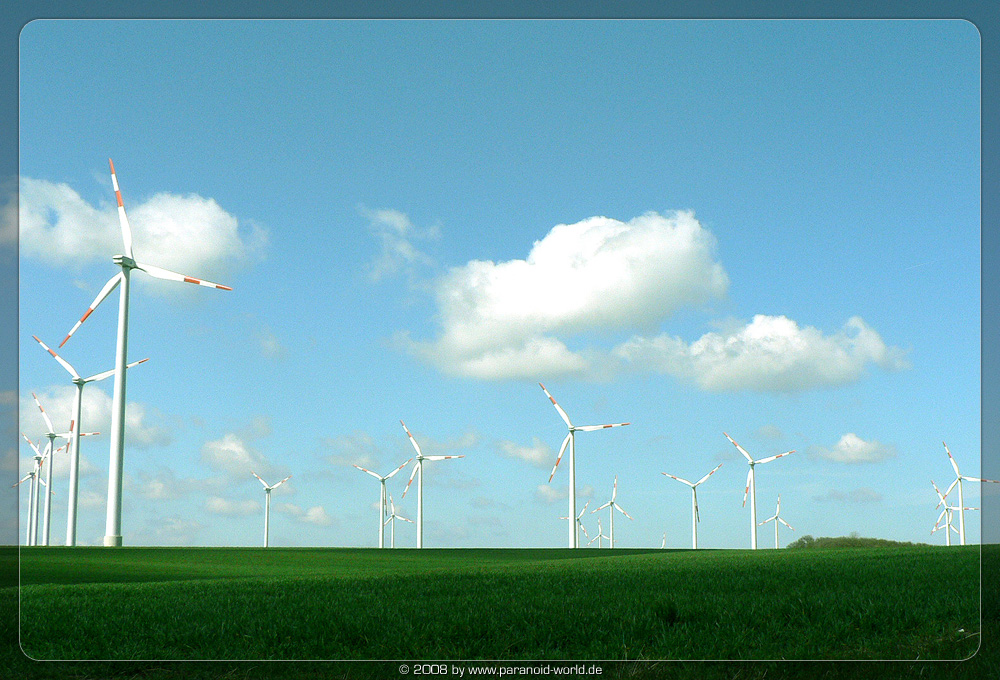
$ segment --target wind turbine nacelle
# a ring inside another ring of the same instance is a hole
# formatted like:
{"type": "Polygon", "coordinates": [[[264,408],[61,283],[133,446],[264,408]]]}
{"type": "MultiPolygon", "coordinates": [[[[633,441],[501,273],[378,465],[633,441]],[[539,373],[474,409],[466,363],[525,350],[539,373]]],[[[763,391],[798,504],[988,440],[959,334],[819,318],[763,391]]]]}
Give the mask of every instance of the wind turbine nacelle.
{"type": "Polygon", "coordinates": [[[136,264],[135,260],[131,258],[124,255],[114,255],[112,259],[115,264],[123,267],[132,268],[136,268],[136,264]]]}

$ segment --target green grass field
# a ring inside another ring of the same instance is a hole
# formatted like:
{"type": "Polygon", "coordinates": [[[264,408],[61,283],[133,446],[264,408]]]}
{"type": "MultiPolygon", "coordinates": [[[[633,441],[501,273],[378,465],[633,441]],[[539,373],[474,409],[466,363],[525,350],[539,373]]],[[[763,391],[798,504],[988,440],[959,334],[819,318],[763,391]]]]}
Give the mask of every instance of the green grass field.
{"type": "Polygon", "coordinates": [[[960,548],[919,547],[766,551],[556,550],[445,550],[158,548],[21,548],[19,633],[22,650],[33,659],[275,659],[298,660],[343,659],[572,659],[964,659],[976,653],[980,637],[979,546],[960,548]]]}

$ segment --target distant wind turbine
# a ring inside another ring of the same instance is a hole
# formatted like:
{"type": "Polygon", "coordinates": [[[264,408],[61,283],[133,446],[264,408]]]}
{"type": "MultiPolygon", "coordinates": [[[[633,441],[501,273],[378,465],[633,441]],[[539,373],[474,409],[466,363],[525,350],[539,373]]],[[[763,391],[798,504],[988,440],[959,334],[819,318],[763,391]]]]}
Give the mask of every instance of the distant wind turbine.
{"type": "Polygon", "coordinates": [[[617,488],[617,475],[615,475],[614,482],[613,492],[611,500],[591,512],[595,513],[605,508],[609,508],[610,520],[609,538],[610,548],[614,548],[614,510],[617,509],[628,518],[631,520],[634,519],[616,502],[617,488]]]}
{"type": "Polygon", "coordinates": [[[355,464],[354,467],[374,477],[380,481],[379,521],[378,540],[378,545],[380,549],[384,547],[384,530],[387,505],[386,480],[390,478],[398,472],[409,463],[411,459],[407,459],[404,463],[385,476],[382,476],[372,471],[355,464]]]}
{"type": "Polygon", "coordinates": [[[568,444],[570,450],[569,469],[569,508],[567,517],[569,529],[569,543],[568,547],[573,548],[579,547],[575,518],[577,514],[576,509],[575,451],[575,432],[579,431],[584,432],[629,425],[629,422],[602,425],[584,426],[574,426],[566,413],[558,404],[542,383],[538,383],[568,427],[568,433],[562,444],[550,477],[548,481],[551,482],[568,444]]]}
{"type": "Polygon", "coordinates": [[[595,537],[591,538],[587,545],[591,545],[594,541],[598,541],[598,548],[603,548],[601,539],[608,539],[609,537],[603,534],[601,525],[600,518],[598,518],[598,532],[595,537]]]}
{"type": "Polygon", "coordinates": [[[38,501],[39,484],[49,487],[41,477],[41,472],[45,459],[50,454],[47,448],[45,454],[41,453],[36,444],[22,432],[22,436],[29,444],[34,452],[32,469],[26,476],[12,486],[16,487],[25,481],[29,481],[29,504],[28,509],[26,545],[31,546],[36,545],[37,539],[38,501]]]}
{"type": "MultiPolygon", "coordinates": [[[[100,434],[98,432],[80,433],[76,435],[76,421],[72,419],[69,432],[56,433],[49,417],[40,403],[36,395],[32,392],[32,396],[42,415],[47,427],[45,435],[49,440],[46,453],[50,458],[50,464],[46,474],[47,478],[46,483],[51,493],[52,489],[52,473],[54,466],[54,453],[65,447],[55,448],[54,443],[56,438],[70,440],[80,436],[88,436],[100,434]]],[[[52,493],[46,495],[43,521],[42,540],[42,545],[49,546],[50,529],[51,499],[52,493]]]]}
{"type": "Polygon", "coordinates": [[[946,545],[951,547],[951,531],[959,533],[958,529],[953,526],[953,515],[954,511],[962,509],[973,510],[979,509],[972,507],[964,508],[954,505],[949,505],[946,499],[957,484],[958,480],[953,483],[943,495],[932,479],[931,480],[932,484],[939,498],[939,502],[935,507],[935,509],[943,504],[943,509],[930,533],[932,534],[941,528],[940,523],[943,518],[946,520],[946,545]]]}
{"type": "Polygon", "coordinates": [[[390,548],[394,548],[394,530],[395,520],[399,519],[413,524],[413,521],[396,513],[391,494],[389,496],[390,515],[386,518],[385,523],[390,524],[390,548]]]}
{"type": "MultiPolygon", "coordinates": [[[[959,511],[959,528],[960,544],[964,546],[966,544],[964,514],[964,500],[963,481],[975,482],[1000,483],[998,480],[983,479],[962,475],[956,462],[946,444],[942,442],[956,475],[956,482],[958,486],[959,494],[958,513],[959,511]]],[[[953,483],[949,490],[953,487],[955,483],[953,483]]]]}
{"type": "Polygon", "coordinates": [[[668,473],[661,473],[682,483],[690,487],[692,492],[692,527],[693,549],[697,549],[697,525],[700,520],[696,492],[696,487],[704,482],[722,466],[722,462],[698,481],[693,483],[668,473]]]}
{"type": "Polygon", "coordinates": [[[754,466],[758,464],[764,464],[795,452],[794,450],[772,456],[759,460],[755,460],[734,440],[727,433],[723,432],[726,437],[739,451],[748,460],[749,468],[746,484],[746,488],[743,501],[744,508],[746,504],[747,495],[749,492],[751,503],[750,526],[751,548],[757,550],[757,527],[755,493],[755,475],[754,466]]]}
{"type": "MultiPolygon", "coordinates": [[[[78,477],[80,454],[80,444],[79,437],[84,435],[78,431],[82,426],[81,420],[83,387],[88,383],[101,381],[115,374],[113,369],[83,379],[69,363],[50,348],[36,336],[32,336],[52,357],[69,372],[76,387],[73,415],[73,421],[80,426],[73,430],[70,449],[71,457],[68,502],[68,508],[66,546],[76,546],[76,540],[78,497],[78,477]]],[[[126,365],[126,370],[149,360],[146,358],[126,365]]]]}
{"type": "Polygon", "coordinates": [[[415,464],[403,493],[401,497],[405,496],[413,480],[415,474],[418,476],[418,491],[417,514],[416,528],[417,532],[417,548],[423,548],[423,525],[422,520],[423,514],[422,489],[423,485],[422,480],[422,468],[424,459],[429,461],[461,458],[465,455],[447,455],[425,456],[421,453],[419,446],[407,428],[402,420],[400,420],[401,424],[417,454],[415,464]]]}
{"type": "Polygon", "coordinates": [[[60,345],[61,348],[95,309],[117,286],[121,286],[119,308],[113,401],[111,419],[110,453],[106,533],[103,540],[104,546],[118,546],[122,545],[121,526],[121,511],[126,393],[126,377],[130,275],[133,269],[137,269],[157,278],[189,283],[231,291],[230,287],[194,278],[135,260],[132,247],[132,235],[124,207],[113,163],[109,158],[112,181],[116,197],[125,254],[113,256],[112,261],[121,267],[121,271],[113,276],[103,287],[86,312],[69,332],[60,345]]]}
{"type": "Polygon", "coordinates": [[[265,506],[264,542],[263,546],[268,548],[269,524],[269,511],[271,491],[290,479],[291,475],[285,478],[273,485],[268,485],[261,477],[251,470],[251,474],[257,478],[264,487],[266,499],[265,506]]]}
{"type": "MultiPolygon", "coordinates": [[[[576,523],[578,530],[584,533],[585,537],[590,538],[582,522],[582,517],[585,513],[589,504],[588,500],[584,507],[576,517],[576,523]]],[[[568,517],[560,517],[559,520],[566,520],[568,517]]]]}
{"type": "Polygon", "coordinates": [[[778,536],[779,522],[783,524],[794,531],[793,527],[780,518],[780,494],[778,498],[775,515],[759,523],[759,525],[763,525],[774,520],[775,528],[775,549],[779,549],[779,541],[778,536]]]}

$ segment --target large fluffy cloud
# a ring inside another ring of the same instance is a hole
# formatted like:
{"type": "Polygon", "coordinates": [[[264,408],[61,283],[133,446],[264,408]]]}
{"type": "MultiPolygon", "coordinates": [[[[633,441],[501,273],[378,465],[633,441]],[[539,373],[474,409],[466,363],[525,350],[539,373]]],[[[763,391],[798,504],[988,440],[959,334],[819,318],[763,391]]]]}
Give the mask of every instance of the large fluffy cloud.
{"type": "Polygon", "coordinates": [[[528,375],[581,373],[589,366],[585,355],[569,350],[563,340],[556,337],[596,331],[651,328],[670,313],[686,305],[700,304],[725,294],[729,278],[714,257],[715,239],[689,211],[663,215],[651,212],[626,222],[604,217],[592,217],[577,223],[556,225],[542,240],[536,242],[525,259],[498,262],[476,260],[452,269],[435,284],[441,331],[434,341],[402,339],[409,349],[447,373],[484,379],[520,378],[528,375]]]}
{"type": "Polygon", "coordinates": [[[741,390],[783,392],[844,384],[858,379],[869,363],[891,370],[907,366],[900,348],[887,346],[878,333],[858,317],[853,317],[836,333],[827,336],[814,327],[801,327],[794,321],[784,316],[757,315],[750,324],[725,332],[709,332],[689,345],[679,338],[663,334],[652,338],[636,336],[615,348],[613,354],[632,368],[641,371],[653,370],[694,382],[706,391],[730,391],[741,390]]]}
{"type": "MultiPolygon", "coordinates": [[[[128,194],[123,190],[137,259],[193,276],[207,278],[222,276],[259,257],[266,243],[266,231],[254,225],[242,225],[212,199],[193,194],[183,196],[167,193],[158,193],[143,200],[128,194]]],[[[20,179],[19,210],[20,253],[57,265],[80,265],[93,260],[105,261],[123,249],[116,204],[112,199],[93,207],[68,185],[24,177],[20,179]]]]}

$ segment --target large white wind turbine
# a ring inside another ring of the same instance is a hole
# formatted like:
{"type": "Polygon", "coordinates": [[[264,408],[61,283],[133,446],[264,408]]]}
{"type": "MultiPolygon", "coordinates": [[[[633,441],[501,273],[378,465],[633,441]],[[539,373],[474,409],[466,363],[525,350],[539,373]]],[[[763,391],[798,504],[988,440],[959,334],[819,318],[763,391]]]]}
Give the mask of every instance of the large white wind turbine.
{"type": "MultiPolygon", "coordinates": [[[[80,444],[79,437],[87,433],[80,433],[83,389],[87,383],[100,381],[114,375],[114,369],[97,374],[83,379],[70,364],[51,349],[36,336],[32,336],[52,357],[69,372],[76,389],[73,412],[73,422],[79,425],[72,432],[72,438],[70,444],[70,453],[71,457],[68,500],[68,511],[66,541],[66,546],[76,546],[76,536],[78,500],[78,477],[80,453],[80,444]]],[[[126,365],[126,370],[149,360],[146,358],[126,365]]]]}
{"type": "Polygon", "coordinates": [[[779,493],[775,515],[759,523],[759,525],[763,525],[774,520],[775,526],[775,549],[779,549],[779,540],[778,536],[779,522],[783,524],[794,531],[793,527],[780,518],[780,495],[779,493]]]}
{"type": "MultiPolygon", "coordinates": [[[[578,528],[578,531],[582,531],[584,533],[585,537],[589,538],[589,535],[586,530],[582,522],[582,517],[585,513],[589,504],[588,500],[584,507],[576,517],[576,524],[578,528]]],[[[560,517],[559,520],[566,520],[568,517],[560,517]]]]}
{"type": "Polygon", "coordinates": [[[386,518],[385,523],[390,524],[390,548],[394,548],[394,530],[395,520],[399,519],[413,524],[413,521],[397,513],[395,509],[391,494],[389,496],[390,515],[386,518]]]}
{"type": "Polygon", "coordinates": [[[576,514],[575,447],[575,432],[580,430],[584,432],[629,425],[629,422],[602,425],[584,426],[574,426],[566,413],[558,404],[542,383],[538,383],[568,427],[568,433],[562,444],[550,477],[548,481],[552,480],[561,460],[562,456],[568,445],[570,450],[569,469],[569,505],[568,516],[569,538],[568,547],[575,548],[579,546],[575,520],[576,514]]]}
{"type": "Polygon", "coordinates": [[[49,457],[50,464],[47,471],[47,483],[50,493],[46,495],[44,512],[42,536],[42,545],[49,546],[52,486],[52,473],[54,466],[54,453],[65,447],[55,448],[54,443],[56,438],[71,440],[79,436],[88,436],[100,434],[97,432],[80,432],[76,434],[79,429],[75,420],[71,420],[69,432],[56,433],[49,417],[40,403],[36,395],[32,392],[32,396],[42,415],[47,427],[45,435],[49,440],[46,453],[49,457]]]}
{"type": "Polygon", "coordinates": [[[610,548],[614,548],[614,510],[617,509],[628,518],[631,520],[634,519],[616,502],[617,488],[617,475],[615,475],[614,482],[613,492],[611,500],[591,512],[595,513],[605,508],[609,508],[610,520],[609,538],[610,548]]]}
{"type": "Polygon", "coordinates": [[[692,523],[693,549],[697,549],[697,525],[700,520],[697,501],[696,487],[704,482],[722,466],[722,462],[698,481],[693,483],[668,473],[661,473],[680,482],[689,486],[692,492],[692,523]]]}
{"type": "Polygon", "coordinates": [[[266,496],[265,509],[264,540],[263,547],[268,547],[269,525],[269,511],[271,491],[290,479],[291,475],[285,478],[273,485],[268,485],[261,477],[251,470],[251,474],[259,480],[264,487],[266,496]]]}
{"type": "MultiPolygon", "coordinates": [[[[952,466],[956,474],[956,482],[958,486],[959,494],[958,513],[959,511],[959,528],[960,544],[965,546],[966,542],[965,538],[964,503],[963,481],[975,482],[1000,483],[998,480],[983,479],[962,475],[956,462],[946,444],[942,441],[952,466]]],[[[954,482],[950,489],[954,486],[954,482]]]]}
{"type": "Polygon", "coordinates": [[[381,476],[376,473],[355,464],[353,466],[362,471],[371,475],[380,481],[379,521],[378,545],[380,549],[384,547],[384,530],[387,505],[386,480],[390,478],[398,472],[409,463],[411,459],[407,459],[404,463],[385,476],[381,476]]]}
{"type": "Polygon", "coordinates": [[[422,491],[422,466],[424,460],[444,460],[464,457],[464,455],[448,455],[424,456],[412,435],[406,427],[404,422],[400,420],[401,424],[417,454],[415,464],[403,493],[401,497],[405,496],[413,480],[415,474],[418,476],[418,495],[416,528],[417,532],[417,548],[423,548],[423,543],[422,539],[423,529],[422,518],[423,514],[422,491]]]}
{"type": "Polygon", "coordinates": [[[723,432],[726,437],[740,452],[748,461],[749,466],[743,503],[744,508],[746,504],[747,495],[749,492],[751,503],[750,526],[751,548],[757,550],[757,528],[755,494],[755,477],[754,466],[757,464],[764,464],[795,452],[794,450],[772,456],[759,460],[755,460],[734,440],[727,433],[723,432]]]}
{"type": "Polygon", "coordinates": [[[119,302],[116,355],[111,423],[109,474],[106,533],[103,542],[105,546],[118,546],[122,545],[121,526],[121,508],[126,397],[126,379],[129,289],[131,270],[137,269],[157,278],[189,283],[231,291],[230,287],[191,277],[135,260],[132,245],[132,237],[113,164],[109,158],[113,186],[115,191],[125,254],[113,256],[112,261],[121,267],[121,271],[113,276],[104,286],[86,312],[70,331],[60,345],[61,348],[95,309],[117,286],[121,286],[119,302]]]}

